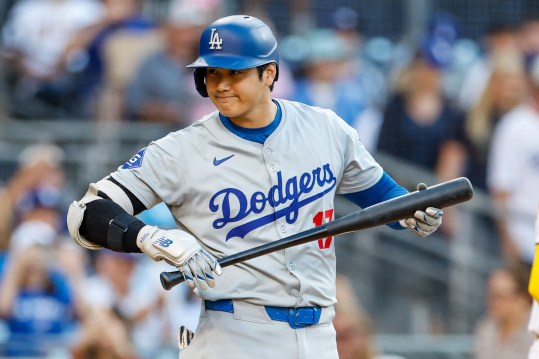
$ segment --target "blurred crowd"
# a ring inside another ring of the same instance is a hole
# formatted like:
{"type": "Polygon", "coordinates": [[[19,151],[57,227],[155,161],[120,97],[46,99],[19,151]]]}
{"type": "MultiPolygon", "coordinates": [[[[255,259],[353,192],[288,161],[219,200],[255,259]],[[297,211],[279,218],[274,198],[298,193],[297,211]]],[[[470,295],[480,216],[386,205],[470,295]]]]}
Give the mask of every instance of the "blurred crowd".
{"type": "MultiPolygon", "coordinates": [[[[57,146],[39,144],[30,147],[20,155],[19,168],[2,189],[1,197],[0,248],[0,319],[0,356],[15,357],[88,358],[157,358],[177,357],[177,353],[168,351],[175,347],[177,319],[193,330],[196,326],[200,301],[185,287],[176,288],[170,292],[165,292],[157,279],[166,266],[157,266],[145,257],[106,250],[91,252],[82,249],[67,237],[65,218],[66,207],[60,196],[65,180],[61,164],[63,153],[57,146]]],[[[150,212],[144,214],[144,221],[170,229],[175,225],[171,215],[156,207],[150,212]]]]}
{"type": "MultiPolygon", "coordinates": [[[[358,132],[362,141],[372,153],[385,153],[435,174],[440,182],[466,175],[477,189],[491,196],[497,219],[486,224],[496,229],[489,245],[500,253],[500,268],[489,278],[485,316],[477,327],[477,358],[497,358],[490,353],[505,353],[499,358],[517,358],[532,341],[525,329],[531,301],[525,288],[534,253],[534,220],[539,204],[539,16],[513,23],[493,22],[476,41],[459,37],[458,20],[450,14],[434,14],[417,43],[364,38],[358,12],[341,6],[329,15],[324,27],[298,21],[294,34],[277,34],[280,44],[279,80],[275,85],[274,96],[332,109],[358,132]]],[[[176,358],[178,353],[164,348],[174,348],[176,327],[181,323],[195,330],[199,301],[183,285],[165,293],[155,279],[164,268],[148,264],[145,258],[103,250],[89,253],[67,239],[65,220],[66,200],[61,193],[66,181],[62,167],[62,149],[53,145],[36,145],[21,154],[18,169],[0,189],[0,355],[88,358],[176,358]]],[[[166,124],[174,131],[186,126],[214,109],[210,101],[196,94],[191,71],[184,67],[197,57],[199,33],[210,21],[227,13],[224,0],[171,0],[161,17],[146,16],[142,0],[23,0],[14,2],[2,27],[1,50],[7,93],[9,117],[19,121],[34,119],[109,122],[148,122],[166,124]]],[[[335,323],[342,359],[375,358],[371,323],[345,278],[341,278],[340,305],[335,323]]],[[[143,214],[146,223],[174,227],[174,222],[165,208],[157,207],[143,214]]],[[[448,239],[459,229],[459,214],[448,208],[442,229],[448,239]]],[[[270,17],[256,8],[252,14],[272,24],[270,17]]]]}

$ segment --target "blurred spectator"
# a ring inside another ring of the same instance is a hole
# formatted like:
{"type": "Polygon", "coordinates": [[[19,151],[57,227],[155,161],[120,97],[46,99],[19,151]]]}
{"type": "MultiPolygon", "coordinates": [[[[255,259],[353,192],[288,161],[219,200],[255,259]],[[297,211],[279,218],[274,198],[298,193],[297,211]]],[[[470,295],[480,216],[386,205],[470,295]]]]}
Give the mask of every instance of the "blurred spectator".
{"type": "Polygon", "coordinates": [[[303,72],[297,82],[295,92],[292,96],[295,100],[309,104],[332,109],[349,124],[353,123],[357,114],[363,108],[365,101],[358,92],[352,90],[357,88],[353,82],[346,79],[343,72],[345,61],[348,55],[345,42],[339,38],[334,30],[326,29],[315,29],[309,33],[305,39],[307,47],[307,54],[303,61],[303,72]]]}
{"type": "Polygon", "coordinates": [[[63,154],[62,150],[57,146],[45,144],[31,145],[21,153],[19,160],[19,167],[6,184],[0,191],[0,253],[6,250],[10,244],[12,233],[15,227],[25,220],[31,223],[36,219],[45,221],[44,225],[50,227],[49,232],[54,232],[60,227],[59,218],[54,215],[60,200],[60,194],[59,190],[63,185],[64,180],[61,165],[63,154]],[[53,211],[48,211],[46,207],[53,207],[53,211]]]}
{"type": "Polygon", "coordinates": [[[539,53],[539,16],[536,14],[531,13],[526,15],[528,16],[523,20],[518,29],[517,35],[518,35],[517,41],[519,47],[523,53],[526,59],[527,64],[532,61],[537,53],[539,53]]]}
{"type": "Polygon", "coordinates": [[[27,148],[20,154],[20,167],[7,184],[3,197],[7,204],[0,215],[9,219],[2,222],[9,239],[6,244],[7,249],[0,290],[0,315],[7,322],[10,336],[6,350],[9,355],[43,355],[56,346],[60,347],[66,344],[75,324],[78,311],[77,295],[75,291],[76,283],[80,278],[81,271],[72,267],[68,270],[62,266],[67,262],[60,260],[65,249],[59,241],[59,237],[65,227],[63,223],[61,192],[64,182],[63,171],[61,167],[62,152],[58,147],[51,145],[35,145],[27,148]]]}
{"type": "Polygon", "coordinates": [[[68,115],[66,106],[69,101],[69,68],[64,68],[63,59],[63,54],[73,34],[80,29],[98,21],[102,11],[101,4],[95,0],[27,0],[17,2],[10,12],[8,20],[3,29],[3,46],[11,64],[13,88],[12,111],[14,116],[28,118],[45,118],[64,117],[68,115]]]}
{"type": "MultiPolygon", "coordinates": [[[[383,116],[383,121],[378,140],[378,150],[390,154],[435,173],[440,181],[444,181],[455,178],[462,173],[464,169],[466,150],[464,132],[464,115],[453,108],[443,91],[442,82],[443,75],[453,60],[453,46],[457,39],[456,23],[452,15],[441,13],[433,17],[413,58],[396,73],[394,93],[386,107],[383,116]]],[[[448,222],[445,217],[443,222],[448,222]]]]}
{"type": "Polygon", "coordinates": [[[9,337],[3,354],[9,356],[46,356],[54,350],[65,347],[70,341],[70,336],[76,324],[76,305],[72,289],[66,276],[55,264],[54,254],[50,252],[51,246],[45,246],[38,244],[34,244],[25,248],[24,252],[20,252],[10,259],[9,270],[5,272],[0,289],[0,316],[7,322],[9,330],[9,337]]]}
{"type": "Polygon", "coordinates": [[[83,318],[80,337],[79,337],[71,350],[72,359],[136,359],[135,351],[130,337],[128,325],[118,312],[107,308],[90,308],[83,318]]]}
{"type": "Polygon", "coordinates": [[[530,62],[527,72],[530,86],[530,98],[524,103],[515,108],[502,117],[493,135],[491,148],[488,159],[487,184],[498,211],[498,229],[501,239],[504,258],[509,263],[517,261],[523,261],[531,265],[534,255],[534,222],[536,210],[539,203],[539,129],[539,109],[537,105],[539,98],[539,56],[530,62]]]}
{"type": "Polygon", "coordinates": [[[530,313],[531,303],[531,298],[528,293],[528,283],[530,267],[522,265],[495,270],[489,277],[487,292],[487,314],[479,323],[476,329],[474,359],[520,359],[526,357],[534,336],[526,330],[530,313]]]}
{"type": "Polygon", "coordinates": [[[484,92],[492,73],[495,59],[497,59],[501,54],[519,52],[515,27],[510,24],[503,22],[493,22],[488,27],[482,39],[483,53],[468,69],[466,73],[462,84],[457,96],[457,103],[460,109],[467,112],[475,106],[484,92]]]}
{"type": "Polygon", "coordinates": [[[486,174],[488,154],[493,132],[495,127],[502,116],[524,100],[527,93],[524,65],[520,52],[513,49],[512,51],[498,51],[490,60],[491,73],[488,77],[486,85],[475,104],[471,108],[466,119],[465,129],[470,145],[470,156],[467,168],[467,176],[476,188],[486,190],[486,174]]]}
{"type": "Polygon", "coordinates": [[[161,288],[158,274],[166,268],[157,266],[147,258],[140,257],[136,254],[130,254],[102,250],[95,254],[95,274],[85,283],[86,291],[86,303],[89,307],[116,311],[129,325],[130,340],[138,356],[148,358],[158,357],[163,349],[170,347],[176,340],[176,332],[169,332],[170,314],[166,305],[165,291],[161,288]]]}
{"type": "Polygon", "coordinates": [[[77,115],[83,118],[97,117],[106,120],[118,120],[119,113],[118,100],[115,91],[111,96],[105,93],[106,81],[111,76],[119,76],[121,82],[137,66],[143,55],[147,54],[152,48],[159,45],[155,38],[154,23],[144,17],[141,11],[141,0],[103,0],[105,11],[99,22],[93,25],[85,27],[76,33],[67,48],[64,56],[66,60],[79,64],[79,71],[74,75],[72,92],[78,96],[71,101],[78,110],[77,115]]]}
{"type": "Polygon", "coordinates": [[[457,177],[463,171],[466,152],[463,130],[463,116],[450,107],[441,90],[441,84],[442,64],[435,62],[423,54],[419,54],[402,72],[398,81],[395,95],[389,102],[384,112],[383,122],[380,132],[378,143],[378,150],[392,155],[428,170],[435,172],[440,180],[443,181],[457,177]]]}
{"type": "Polygon", "coordinates": [[[331,20],[330,27],[334,29],[338,37],[344,41],[345,45],[345,49],[348,53],[345,72],[346,76],[355,79],[358,83],[367,105],[379,108],[384,106],[387,100],[387,81],[383,72],[363,56],[363,43],[364,39],[359,22],[359,15],[354,9],[347,7],[338,7],[332,14],[330,18],[331,20]]]}
{"type": "MultiPolygon", "coordinates": [[[[487,192],[488,188],[486,182],[489,154],[494,130],[501,117],[523,101],[527,95],[527,87],[523,60],[521,53],[513,50],[505,52],[499,50],[491,60],[491,73],[483,93],[467,115],[465,127],[469,147],[469,153],[466,168],[464,175],[470,180],[476,190],[487,192]]],[[[487,235],[477,237],[476,247],[487,256],[491,256],[503,261],[503,250],[499,234],[496,228],[496,219],[491,215],[482,215],[478,214],[475,220],[474,228],[479,232],[487,235]]]]}
{"type": "MultiPolygon", "coordinates": [[[[368,99],[360,84],[350,71],[349,58],[352,54],[348,52],[346,42],[332,29],[316,29],[308,33],[304,40],[308,51],[302,61],[302,72],[296,82],[292,99],[307,104],[331,109],[349,124],[354,127],[359,116],[368,108],[368,99]]],[[[367,133],[360,133],[360,137],[368,149],[374,140],[369,137],[374,131],[367,133]]]]}
{"type": "Polygon", "coordinates": [[[439,90],[444,95],[445,101],[453,105],[453,95],[455,83],[459,83],[458,79],[459,75],[458,65],[461,61],[459,54],[456,50],[460,40],[458,32],[458,25],[457,18],[450,13],[446,12],[435,12],[431,17],[424,32],[417,34],[410,34],[411,38],[405,36],[400,42],[396,43],[392,52],[391,68],[388,69],[389,73],[390,91],[401,88],[403,79],[402,75],[410,65],[419,55],[440,71],[439,90]]]}
{"type": "Polygon", "coordinates": [[[143,61],[141,65],[135,72],[126,89],[126,114],[129,119],[153,122],[164,122],[183,127],[189,124],[192,119],[190,108],[191,103],[198,100],[200,96],[189,89],[193,87],[192,70],[185,67],[196,58],[199,34],[204,26],[213,19],[213,12],[200,5],[181,0],[171,2],[166,21],[161,27],[164,37],[164,48],[153,53],[143,61]]]}
{"type": "Polygon", "coordinates": [[[387,81],[383,72],[364,56],[363,51],[363,35],[360,28],[358,13],[354,9],[347,7],[339,7],[333,13],[331,17],[331,27],[335,30],[338,37],[344,41],[345,48],[348,53],[346,60],[343,66],[343,76],[356,82],[358,88],[354,90],[361,96],[364,107],[357,115],[351,125],[356,128],[366,148],[371,151],[375,150],[382,120],[382,109],[386,103],[388,94],[387,81]]]}
{"type": "MultiPolygon", "coordinates": [[[[464,115],[452,108],[441,87],[442,73],[445,63],[428,54],[434,50],[423,49],[400,74],[397,83],[396,92],[384,110],[383,121],[379,134],[377,150],[396,157],[425,170],[433,172],[441,182],[453,179],[464,174],[467,155],[467,146],[464,131],[464,115]]],[[[444,211],[444,223],[441,228],[444,234],[452,235],[456,228],[457,214],[453,209],[449,208],[444,211]]]]}
{"type": "Polygon", "coordinates": [[[402,359],[401,357],[393,356],[381,355],[375,347],[373,340],[373,333],[371,320],[362,308],[350,282],[345,276],[338,274],[336,282],[336,289],[337,303],[335,307],[336,314],[333,323],[336,332],[338,352],[340,359],[402,359]]]}

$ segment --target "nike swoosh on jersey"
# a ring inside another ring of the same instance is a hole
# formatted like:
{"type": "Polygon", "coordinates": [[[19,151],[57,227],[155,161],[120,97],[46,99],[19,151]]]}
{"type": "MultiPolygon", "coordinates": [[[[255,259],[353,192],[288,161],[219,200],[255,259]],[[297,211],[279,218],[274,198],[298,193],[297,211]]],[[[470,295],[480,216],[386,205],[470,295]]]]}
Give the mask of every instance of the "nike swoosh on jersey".
{"type": "Polygon", "coordinates": [[[214,158],[213,162],[214,166],[219,166],[221,164],[234,156],[234,154],[219,160],[215,157],[214,158]]]}

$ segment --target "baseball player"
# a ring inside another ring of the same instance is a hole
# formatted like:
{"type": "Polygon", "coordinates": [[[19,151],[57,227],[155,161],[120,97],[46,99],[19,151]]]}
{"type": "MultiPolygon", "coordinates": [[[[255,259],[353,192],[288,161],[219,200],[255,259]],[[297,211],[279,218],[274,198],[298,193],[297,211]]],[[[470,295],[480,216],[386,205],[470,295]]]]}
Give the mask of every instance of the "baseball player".
{"type": "MultiPolygon", "coordinates": [[[[332,237],[262,256],[221,270],[217,259],[318,226],[334,219],[334,195],[342,194],[362,208],[408,193],[388,175],[365,149],[355,131],[333,112],[299,103],[272,98],[271,91],[280,74],[277,42],[269,27],[253,16],[237,15],[222,18],[210,24],[201,35],[198,59],[188,67],[193,68],[196,89],[204,97],[209,97],[217,109],[186,128],[151,143],[109,176],[90,185],[85,197],[69,206],[68,219],[69,233],[78,244],[91,249],[106,247],[114,251],[143,252],[156,261],[163,260],[180,269],[187,283],[204,300],[199,325],[191,344],[181,351],[181,358],[338,358],[332,319],[334,315],[336,264],[332,237]],[[134,215],[161,202],[165,202],[175,218],[178,229],[166,230],[143,224],[134,215]]],[[[415,217],[390,224],[394,228],[407,228],[422,236],[430,235],[442,222],[442,209],[417,208],[415,217]]]]}

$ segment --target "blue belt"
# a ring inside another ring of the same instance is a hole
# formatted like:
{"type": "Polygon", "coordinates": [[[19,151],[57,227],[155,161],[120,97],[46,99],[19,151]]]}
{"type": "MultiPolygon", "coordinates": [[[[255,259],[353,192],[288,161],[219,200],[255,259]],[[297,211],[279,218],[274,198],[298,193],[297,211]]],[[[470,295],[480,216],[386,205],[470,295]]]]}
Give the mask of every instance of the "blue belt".
{"type": "MultiPolygon", "coordinates": [[[[270,319],[277,321],[288,322],[291,328],[295,329],[307,327],[318,323],[320,319],[322,309],[319,307],[303,307],[295,308],[268,306],[264,307],[270,319]]],[[[226,312],[230,313],[234,313],[233,301],[228,299],[222,299],[224,300],[210,301],[205,299],[205,309],[209,310],[226,312]]]]}

